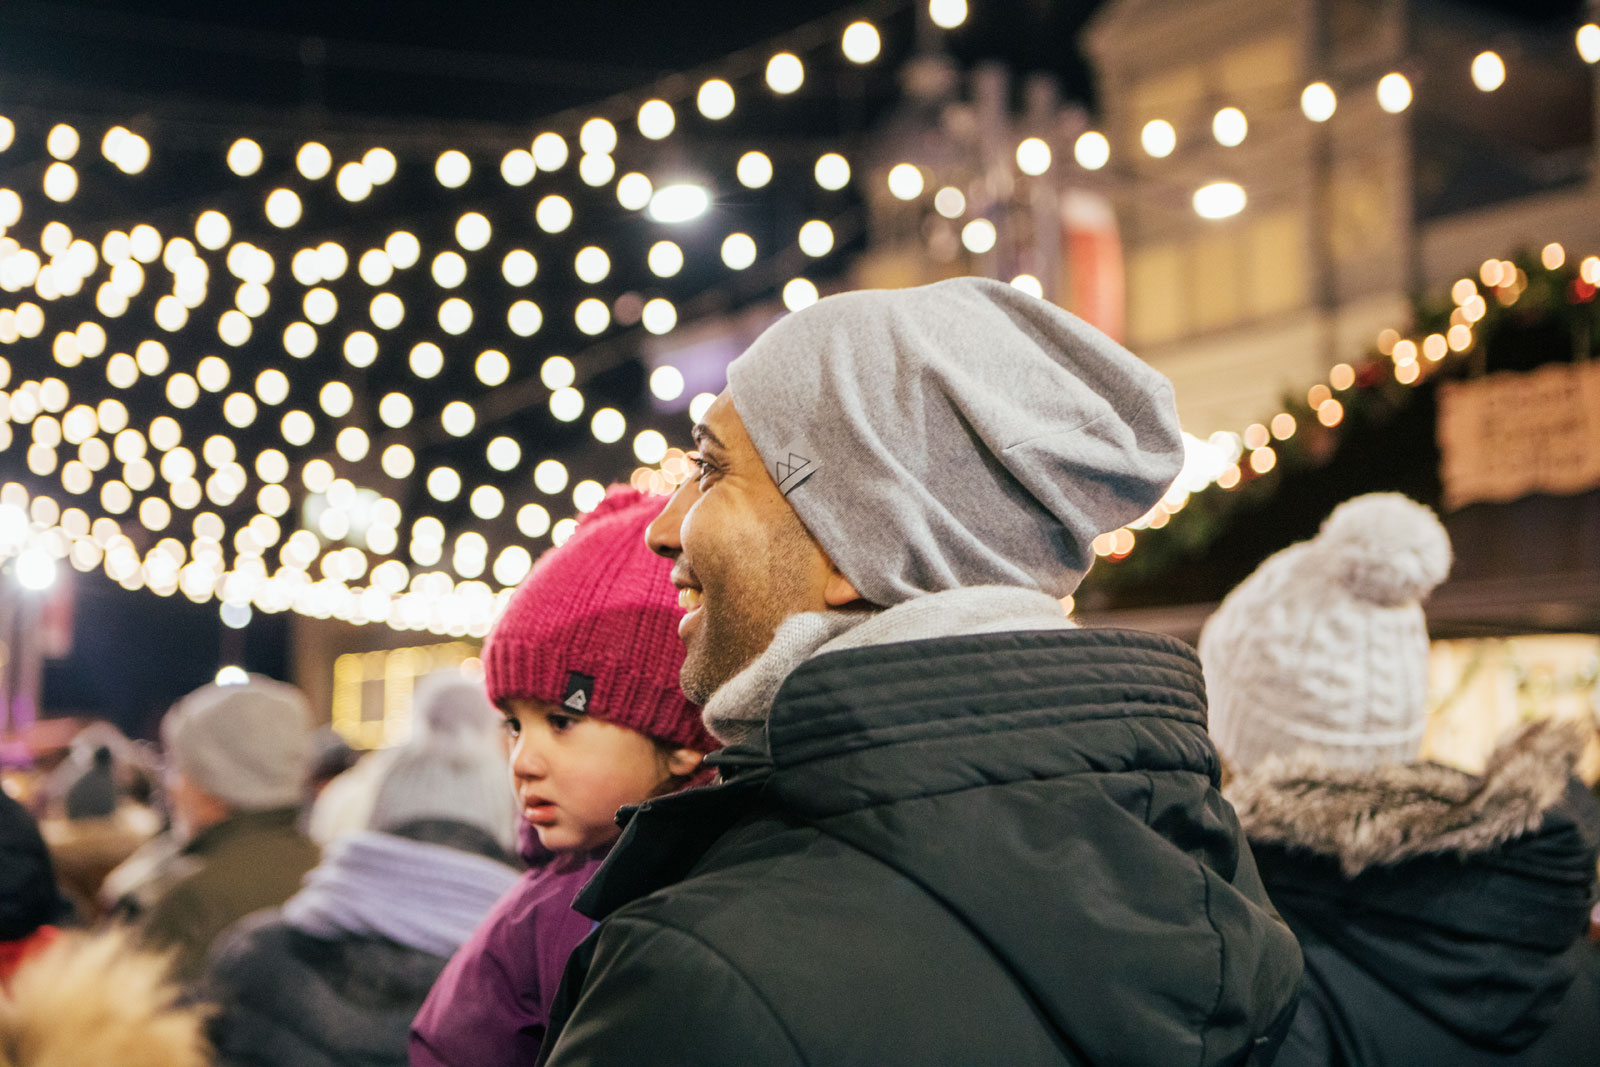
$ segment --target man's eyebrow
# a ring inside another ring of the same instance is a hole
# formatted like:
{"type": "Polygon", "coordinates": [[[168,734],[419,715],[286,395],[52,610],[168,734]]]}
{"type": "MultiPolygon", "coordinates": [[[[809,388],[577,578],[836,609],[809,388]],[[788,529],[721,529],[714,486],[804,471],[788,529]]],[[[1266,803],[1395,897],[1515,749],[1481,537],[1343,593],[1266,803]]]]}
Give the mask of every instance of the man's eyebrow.
{"type": "Polygon", "coordinates": [[[697,447],[704,449],[707,443],[726,452],[726,447],[708,426],[703,423],[696,423],[690,433],[697,447]]]}

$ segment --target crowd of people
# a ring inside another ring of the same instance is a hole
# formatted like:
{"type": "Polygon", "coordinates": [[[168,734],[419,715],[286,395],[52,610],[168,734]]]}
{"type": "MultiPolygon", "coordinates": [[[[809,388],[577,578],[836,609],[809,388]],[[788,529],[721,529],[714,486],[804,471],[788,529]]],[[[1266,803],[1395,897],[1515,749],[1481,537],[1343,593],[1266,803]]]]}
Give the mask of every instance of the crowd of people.
{"type": "MultiPolygon", "coordinates": [[[[0,793],[0,1067],[106,1064],[462,1067],[740,1065],[1549,1065],[1593,1062],[1600,1045],[1600,953],[1593,932],[1600,805],[1574,769],[1593,726],[1532,722],[1507,738],[1480,775],[1422,761],[1428,643],[1421,603],[1450,571],[1451,543],[1433,512],[1396,494],[1371,494],[1338,507],[1315,538],[1274,555],[1221,604],[1194,649],[1162,634],[1075,626],[1061,607],[1093,560],[1092,540],[1150,511],[1177,477],[1184,455],[1170,385],[1141,361],[1067,313],[1002,283],[963,278],[918,289],[833,296],[776,323],[729,368],[729,386],[695,426],[697,474],[667,501],[619,486],[528,574],[483,646],[481,678],[450,670],[416,684],[408,739],[359,758],[318,732],[303,694],[269,678],[201,687],[162,720],[160,767],[142,767],[167,811],[166,825],[91,888],[73,891],[30,812],[0,793]]],[[[83,823],[116,820],[131,788],[116,743],[87,736],[55,795],[83,823]]]]}

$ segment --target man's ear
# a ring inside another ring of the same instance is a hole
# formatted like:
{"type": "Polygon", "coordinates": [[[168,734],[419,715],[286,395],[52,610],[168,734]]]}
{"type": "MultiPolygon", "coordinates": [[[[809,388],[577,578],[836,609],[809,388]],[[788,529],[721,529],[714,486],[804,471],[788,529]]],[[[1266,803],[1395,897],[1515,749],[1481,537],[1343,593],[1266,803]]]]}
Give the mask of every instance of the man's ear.
{"type": "Polygon", "coordinates": [[[831,608],[843,607],[863,602],[865,598],[830,560],[830,572],[824,591],[825,603],[831,608]]]}

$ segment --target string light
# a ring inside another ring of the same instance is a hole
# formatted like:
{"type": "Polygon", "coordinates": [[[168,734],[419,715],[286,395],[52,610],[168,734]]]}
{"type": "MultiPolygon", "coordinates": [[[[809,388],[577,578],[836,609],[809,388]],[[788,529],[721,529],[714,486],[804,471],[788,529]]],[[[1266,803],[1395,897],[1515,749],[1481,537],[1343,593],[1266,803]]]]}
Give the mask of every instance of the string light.
{"type": "Polygon", "coordinates": [[[637,119],[638,129],[643,136],[651,140],[660,140],[671,134],[675,126],[675,115],[671,106],[663,100],[651,99],[642,104],[638,112],[637,119]]]}
{"type": "Polygon", "coordinates": [[[742,155],[736,164],[736,175],[739,182],[747,188],[755,189],[764,187],[772,180],[773,169],[770,159],[764,153],[757,151],[749,151],[742,155]]]}
{"type": "Polygon", "coordinates": [[[472,170],[470,159],[463,153],[457,150],[447,150],[439,155],[435,163],[435,177],[442,186],[453,189],[461,187],[469,178],[472,170]]]}
{"type": "Polygon", "coordinates": [[[1498,54],[1492,51],[1485,51],[1475,56],[1470,68],[1470,73],[1475,86],[1482,92],[1494,92],[1505,82],[1506,74],[1504,62],[1498,54]]]}
{"type": "Polygon", "coordinates": [[[1217,142],[1225,147],[1236,147],[1244,141],[1248,132],[1248,121],[1243,112],[1236,107],[1225,107],[1214,114],[1212,126],[1213,135],[1217,142]]]}
{"type": "Polygon", "coordinates": [[[1146,123],[1141,132],[1140,139],[1144,152],[1153,158],[1165,158],[1174,151],[1176,144],[1176,133],[1174,128],[1167,120],[1157,119],[1146,123]]]}
{"type": "Polygon", "coordinates": [[[903,201],[913,200],[920,196],[924,188],[924,182],[921,170],[911,163],[900,163],[891,168],[887,176],[887,183],[889,190],[894,197],[903,201]]]}
{"type": "Polygon", "coordinates": [[[1074,156],[1079,165],[1088,170],[1099,170],[1106,165],[1110,157],[1110,145],[1105,136],[1097,131],[1089,131],[1079,136],[1074,145],[1074,156]]]}
{"type": "Polygon", "coordinates": [[[957,28],[966,21],[968,14],[968,6],[966,0],[929,0],[928,9],[930,18],[938,28],[949,30],[957,28]]]}
{"type": "Polygon", "coordinates": [[[1383,110],[1392,114],[1403,112],[1410,105],[1413,95],[1409,81],[1401,73],[1393,72],[1382,77],[1377,84],[1376,92],[1378,101],[1383,110]]]}
{"type": "Polygon", "coordinates": [[[332,161],[331,154],[327,148],[318,142],[308,142],[301,147],[296,156],[296,167],[302,176],[310,180],[321,180],[331,169],[332,161]]]}
{"type": "Polygon", "coordinates": [[[1038,176],[1047,172],[1052,162],[1050,146],[1038,137],[1030,137],[1019,143],[1015,154],[1018,167],[1023,173],[1032,176],[1038,176]]]}
{"type": "Polygon", "coordinates": [[[841,49],[846,58],[852,63],[861,64],[869,63],[879,56],[881,49],[881,42],[879,33],[871,23],[857,20],[846,27],[841,37],[841,49]]]}
{"type": "Polygon", "coordinates": [[[771,58],[766,66],[765,78],[768,85],[774,92],[783,95],[791,94],[799,89],[804,81],[804,68],[799,58],[791,53],[781,52],[771,58]]]}

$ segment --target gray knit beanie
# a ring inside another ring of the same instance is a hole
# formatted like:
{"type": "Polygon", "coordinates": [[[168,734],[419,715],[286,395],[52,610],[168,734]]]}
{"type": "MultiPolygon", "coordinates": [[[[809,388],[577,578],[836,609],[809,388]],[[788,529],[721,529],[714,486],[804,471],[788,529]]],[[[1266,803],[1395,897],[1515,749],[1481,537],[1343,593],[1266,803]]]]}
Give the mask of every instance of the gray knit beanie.
{"type": "Polygon", "coordinates": [[[418,683],[413,700],[413,730],[411,738],[397,750],[378,784],[369,826],[376,830],[391,830],[421,819],[449,820],[482,829],[508,850],[516,844],[517,813],[506,749],[502,737],[502,717],[488,702],[482,681],[467,679],[455,670],[425,677],[418,683]]]}
{"type": "Polygon", "coordinates": [[[1396,493],[1372,493],[1346,501],[1332,512],[1316,537],[1274,554],[1226,597],[1203,628],[1198,646],[1208,688],[1210,732],[1222,756],[1243,773],[1270,756],[1308,756],[1327,767],[1366,768],[1414,760],[1419,756],[1427,717],[1428,635],[1420,602],[1448,575],[1452,549],[1445,529],[1431,510],[1396,493]]]}
{"type": "Polygon", "coordinates": [[[241,812],[297,805],[302,798],[311,759],[311,720],[307,699],[296,687],[253,674],[247,682],[236,684],[208,684],[182,698],[162,720],[162,736],[169,757],[185,778],[241,812]]]}
{"type": "Polygon", "coordinates": [[[1081,319],[1009,285],[988,279],[960,278],[907,290],[854,292],[827,298],[772,325],[727,371],[731,400],[776,483],[807,528],[857,590],[872,603],[886,607],[928,593],[966,586],[997,585],[1038,589],[1058,598],[1072,593],[1092,562],[1091,540],[1142,516],[1158,502],[1182,469],[1184,450],[1170,382],[1081,319]]]}

